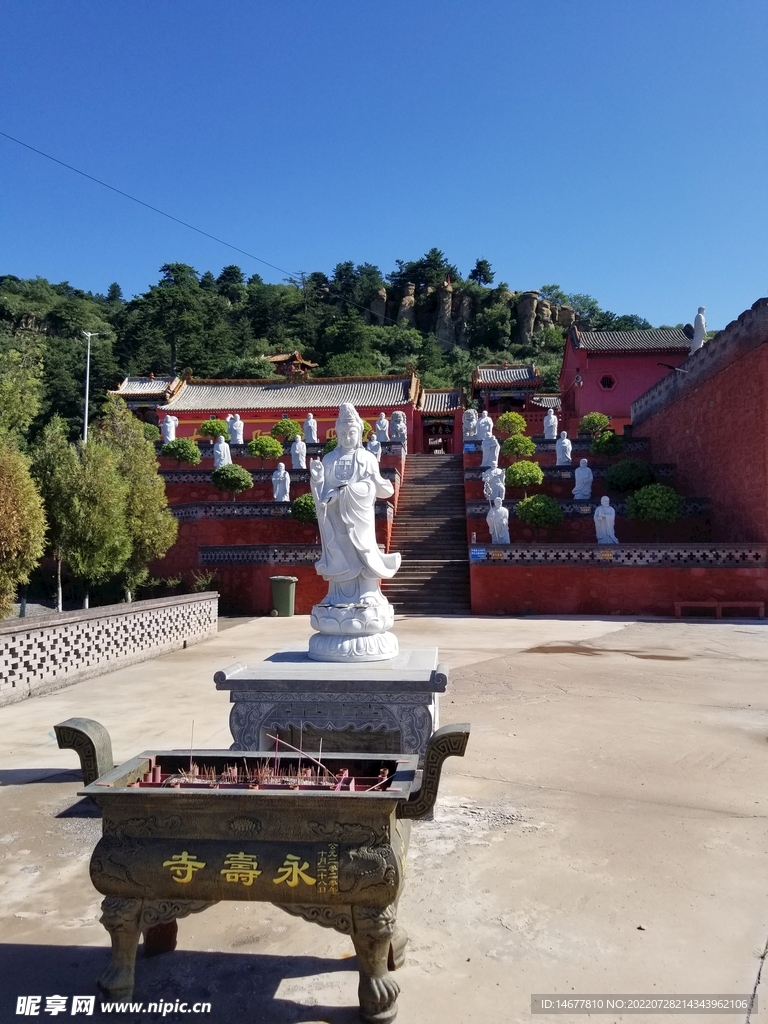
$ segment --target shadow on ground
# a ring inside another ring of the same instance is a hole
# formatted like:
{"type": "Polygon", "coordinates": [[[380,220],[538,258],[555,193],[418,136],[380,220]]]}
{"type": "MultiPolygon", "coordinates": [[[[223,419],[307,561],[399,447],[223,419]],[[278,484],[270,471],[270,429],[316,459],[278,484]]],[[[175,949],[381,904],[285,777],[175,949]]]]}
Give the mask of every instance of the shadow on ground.
{"type": "Polygon", "coordinates": [[[108,964],[109,951],[106,947],[0,944],[0,1021],[16,1020],[17,996],[41,995],[40,1017],[44,1017],[45,996],[68,995],[66,1015],[69,1020],[73,995],[96,995],[96,1008],[90,1020],[120,1020],[148,1024],[155,1021],[218,1024],[359,1024],[357,1006],[322,1006],[323,994],[343,981],[339,974],[355,972],[354,984],[347,986],[356,993],[356,960],[352,958],[341,961],[310,956],[283,956],[178,950],[145,960],[139,947],[133,1003],[167,1002],[210,1002],[210,1013],[188,1013],[104,1012],[100,1005],[107,1001],[94,982],[108,964]],[[299,985],[305,998],[302,1004],[277,994],[282,981],[290,991],[292,979],[299,985]],[[332,973],[338,976],[332,980],[324,976],[332,973]]]}

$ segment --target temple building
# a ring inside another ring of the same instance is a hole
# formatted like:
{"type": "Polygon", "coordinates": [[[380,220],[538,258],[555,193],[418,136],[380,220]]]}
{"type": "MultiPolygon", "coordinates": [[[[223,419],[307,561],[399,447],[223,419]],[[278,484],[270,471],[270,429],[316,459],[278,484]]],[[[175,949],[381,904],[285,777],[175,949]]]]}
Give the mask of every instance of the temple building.
{"type": "Polygon", "coordinates": [[[312,369],[316,369],[318,365],[305,359],[297,349],[291,353],[283,353],[261,357],[267,362],[273,364],[275,371],[284,376],[307,376],[312,369]]]}
{"type": "Polygon", "coordinates": [[[630,331],[588,331],[573,325],[567,333],[559,384],[561,393],[563,426],[572,435],[577,432],[579,420],[589,412],[601,412],[611,418],[613,428],[620,432],[630,423],[632,402],[663,378],[674,372],[676,367],[686,359],[690,351],[691,339],[682,328],[664,328],[630,331]]]}
{"type": "Polygon", "coordinates": [[[178,391],[183,386],[183,382],[178,376],[162,375],[156,376],[151,374],[145,377],[133,376],[125,378],[119,388],[108,393],[123,398],[129,408],[141,421],[157,423],[157,408],[167,403],[178,391]]]}

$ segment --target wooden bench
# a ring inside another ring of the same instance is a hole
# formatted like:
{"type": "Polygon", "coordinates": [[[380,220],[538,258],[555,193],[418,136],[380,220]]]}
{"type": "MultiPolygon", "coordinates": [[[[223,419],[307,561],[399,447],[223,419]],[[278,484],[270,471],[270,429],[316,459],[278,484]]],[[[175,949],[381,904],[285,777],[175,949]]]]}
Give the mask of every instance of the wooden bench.
{"type": "Polygon", "coordinates": [[[723,608],[733,608],[754,609],[757,613],[757,617],[761,619],[765,617],[765,606],[764,602],[745,601],[683,601],[679,602],[675,602],[675,614],[678,618],[682,617],[682,608],[709,608],[714,609],[716,618],[722,618],[722,612],[723,608]]]}

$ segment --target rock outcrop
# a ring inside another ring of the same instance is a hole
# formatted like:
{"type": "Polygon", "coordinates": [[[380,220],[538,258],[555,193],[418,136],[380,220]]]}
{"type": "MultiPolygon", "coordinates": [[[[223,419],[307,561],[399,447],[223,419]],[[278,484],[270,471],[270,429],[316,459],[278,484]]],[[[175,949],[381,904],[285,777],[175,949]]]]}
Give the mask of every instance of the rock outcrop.
{"type": "Polygon", "coordinates": [[[415,326],[415,284],[409,281],[405,287],[405,292],[401,300],[400,305],[398,310],[397,321],[411,328],[415,326]]]}
{"type": "Polygon", "coordinates": [[[539,297],[539,291],[526,291],[519,295],[516,306],[516,311],[518,338],[521,344],[529,344],[535,328],[536,313],[539,297]]]}
{"type": "Polygon", "coordinates": [[[386,322],[386,316],[387,296],[386,289],[382,286],[378,291],[376,297],[372,299],[370,306],[371,322],[380,326],[384,326],[386,322]]]}
{"type": "Polygon", "coordinates": [[[452,318],[452,308],[453,290],[450,281],[445,281],[438,290],[438,308],[436,328],[435,332],[437,340],[441,347],[447,350],[453,348],[455,341],[455,333],[452,318]]]}

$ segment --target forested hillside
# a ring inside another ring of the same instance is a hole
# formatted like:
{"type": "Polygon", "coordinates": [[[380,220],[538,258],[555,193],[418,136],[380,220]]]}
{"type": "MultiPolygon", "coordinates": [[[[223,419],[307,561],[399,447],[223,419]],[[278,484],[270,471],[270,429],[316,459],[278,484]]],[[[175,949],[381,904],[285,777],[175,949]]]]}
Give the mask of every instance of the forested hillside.
{"type": "Polygon", "coordinates": [[[374,264],[339,263],[330,276],[318,271],[280,284],[267,284],[256,274],[246,279],[239,266],[226,266],[217,277],[178,262],[161,266],[159,281],[144,293],[126,301],[117,282],[104,295],[78,290],[68,283],[52,284],[42,278],[23,280],[11,275],[0,276],[0,430],[32,428],[33,436],[54,412],[66,417],[74,434],[81,429],[85,350],[82,330],[94,331],[91,368],[92,415],[100,409],[106,392],[126,374],[169,373],[238,378],[271,376],[274,370],[261,356],[297,349],[318,365],[315,375],[340,376],[417,371],[427,386],[469,385],[471,370],[479,362],[536,362],[549,388],[556,387],[566,326],[576,318],[588,320],[594,329],[632,329],[651,326],[639,316],[610,314],[590,295],[564,293],[557,285],[542,286],[538,293],[513,291],[505,282],[496,283],[491,265],[481,258],[465,277],[435,248],[416,261],[400,261],[386,278],[374,264]]]}

